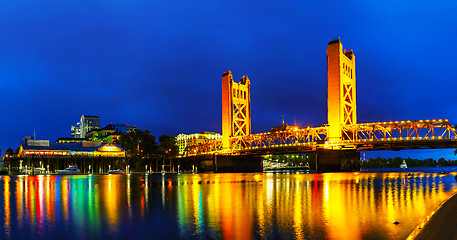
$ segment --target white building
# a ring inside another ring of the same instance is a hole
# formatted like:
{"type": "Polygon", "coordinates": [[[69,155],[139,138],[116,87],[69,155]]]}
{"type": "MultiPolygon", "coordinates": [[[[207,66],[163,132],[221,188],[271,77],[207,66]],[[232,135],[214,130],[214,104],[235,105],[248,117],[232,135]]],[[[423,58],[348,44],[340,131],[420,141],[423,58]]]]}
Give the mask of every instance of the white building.
{"type": "Polygon", "coordinates": [[[76,126],[71,125],[71,134],[72,138],[85,138],[86,133],[87,133],[95,129],[100,129],[100,120],[98,116],[90,116],[82,115],[80,121],[81,122],[78,122],[76,126]]]}
{"type": "Polygon", "coordinates": [[[177,143],[179,150],[179,154],[182,155],[187,145],[192,145],[213,140],[220,140],[222,139],[222,135],[218,133],[204,131],[204,132],[192,134],[179,134],[177,137],[176,145],[177,143]]]}

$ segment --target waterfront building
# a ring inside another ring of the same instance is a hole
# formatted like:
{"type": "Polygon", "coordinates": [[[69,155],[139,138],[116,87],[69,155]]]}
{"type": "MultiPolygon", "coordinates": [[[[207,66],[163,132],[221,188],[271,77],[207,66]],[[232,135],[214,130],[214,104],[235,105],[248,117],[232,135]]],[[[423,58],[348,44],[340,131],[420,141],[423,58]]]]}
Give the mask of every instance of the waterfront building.
{"type": "MultiPolygon", "coordinates": [[[[86,140],[85,138],[72,138],[74,137],[69,138],[65,137],[60,137],[62,138],[58,138],[55,142],[56,143],[80,143],[86,140]]],[[[25,140],[24,142],[26,142],[25,140]]]]}
{"type": "Polygon", "coordinates": [[[20,144],[18,157],[19,159],[13,166],[14,169],[25,170],[29,171],[38,168],[42,170],[46,169],[47,172],[54,172],[57,170],[66,168],[70,165],[75,165],[80,169],[82,173],[105,173],[112,169],[125,169],[125,151],[119,146],[115,144],[109,143],[94,142],[88,141],[64,143],[52,143],[48,140],[29,140],[20,144]]]}
{"type": "Polygon", "coordinates": [[[78,142],[56,143],[50,143],[49,140],[29,140],[20,144],[19,153],[20,157],[42,156],[65,157],[75,157],[79,156],[90,157],[125,157],[125,151],[119,146],[115,144],[110,143],[104,144],[100,142],[94,142],[86,141],[78,142]]]}
{"type": "Polygon", "coordinates": [[[177,137],[176,145],[177,143],[179,150],[179,154],[182,155],[187,145],[193,145],[213,140],[220,140],[222,139],[222,135],[218,133],[205,131],[203,132],[192,134],[179,134],[177,137]]]}
{"type": "Polygon", "coordinates": [[[96,141],[104,143],[112,143],[120,139],[121,134],[124,133],[131,132],[137,130],[136,126],[131,126],[127,124],[110,124],[100,129],[94,129],[85,135],[85,139],[89,140],[90,141],[96,141]]]}

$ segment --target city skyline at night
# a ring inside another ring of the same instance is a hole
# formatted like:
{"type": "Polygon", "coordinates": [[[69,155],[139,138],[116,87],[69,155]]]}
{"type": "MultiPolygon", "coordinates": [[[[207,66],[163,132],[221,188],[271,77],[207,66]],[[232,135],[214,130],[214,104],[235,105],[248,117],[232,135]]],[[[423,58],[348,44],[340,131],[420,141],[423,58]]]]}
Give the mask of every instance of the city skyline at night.
{"type": "Polygon", "coordinates": [[[38,139],[53,139],[70,136],[69,125],[82,114],[95,115],[117,122],[133,122],[141,129],[148,129],[155,135],[165,134],[174,135],[206,131],[221,132],[221,74],[230,69],[236,81],[246,74],[251,81],[252,121],[252,133],[265,132],[272,126],[280,125],[283,114],[287,123],[303,126],[320,126],[327,122],[326,45],[332,37],[341,37],[345,49],[353,49],[357,57],[357,122],[369,122],[447,118],[453,124],[457,123],[457,113],[455,105],[456,73],[452,57],[457,50],[449,47],[457,33],[457,28],[450,23],[455,22],[456,3],[440,1],[431,6],[426,3],[366,2],[324,4],[299,2],[254,4],[241,2],[220,3],[162,3],[143,1],[128,3],[122,1],[106,3],[49,1],[45,3],[6,1],[0,10],[1,24],[5,37],[1,39],[0,75],[3,80],[2,103],[3,115],[1,119],[2,135],[0,145],[3,155],[8,147],[17,148],[21,139],[36,130],[38,139]]]}

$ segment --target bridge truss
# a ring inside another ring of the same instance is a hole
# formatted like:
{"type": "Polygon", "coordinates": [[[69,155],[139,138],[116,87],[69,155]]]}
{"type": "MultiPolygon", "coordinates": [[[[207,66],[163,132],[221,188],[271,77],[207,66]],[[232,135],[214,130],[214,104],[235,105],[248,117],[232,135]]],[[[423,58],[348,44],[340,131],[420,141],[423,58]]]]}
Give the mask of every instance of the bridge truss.
{"type": "Polygon", "coordinates": [[[184,156],[191,156],[213,154],[226,154],[228,155],[249,153],[253,154],[282,153],[302,153],[315,151],[318,149],[329,149],[342,150],[346,149],[363,150],[394,150],[409,149],[432,148],[457,148],[457,132],[447,119],[434,120],[401,121],[389,122],[363,123],[351,125],[346,125],[342,128],[343,134],[342,140],[332,142],[328,141],[328,126],[318,127],[313,128],[309,127],[305,128],[293,127],[287,130],[253,134],[243,137],[243,142],[248,144],[237,144],[239,140],[232,140],[230,149],[223,149],[221,140],[215,140],[193,145],[187,145],[184,156]]]}
{"type": "Polygon", "coordinates": [[[343,126],[343,142],[356,145],[358,150],[368,150],[372,149],[377,150],[397,150],[411,148],[452,148],[456,147],[457,141],[457,134],[455,128],[451,125],[447,119],[440,119],[436,120],[399,121],[391,122],[387,122],[367,123],[343,126]]]}

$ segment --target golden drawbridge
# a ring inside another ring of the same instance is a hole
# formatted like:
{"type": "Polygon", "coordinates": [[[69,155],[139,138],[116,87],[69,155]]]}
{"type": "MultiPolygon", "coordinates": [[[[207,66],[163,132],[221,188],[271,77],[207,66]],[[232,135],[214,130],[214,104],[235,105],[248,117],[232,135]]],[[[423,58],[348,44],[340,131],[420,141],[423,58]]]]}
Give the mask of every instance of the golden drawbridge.
{"type": "Polygon", "coordinates": [[[288,126],[284,124],[265,133],[251,134],[250,81],[247,76],[243,76],[240,82],[234,82],[230,71],[224,73],[222,77],[222,140],[215,140],[187,146],[183,158],[190,158],[211,159],[212,168],[217,169],[217,157],[233,158],[237,156],[245,156],[242,161],[246,161],[247,156],[254,156],[272,153],[296,153],[317,152],[317,164],[319,172],[334,171],[353,171],[359,169],[360,151],[371,150],[391,150],[414,149],[447,148],[457,148],[457,134],[455,128],[445,119],[364,123],[357,123],[356,105],[355,58],[353,51],[344,50],[339,38],[329,41],[327,49],[328,124],[320,127],[308,127],[288,126]]]}

